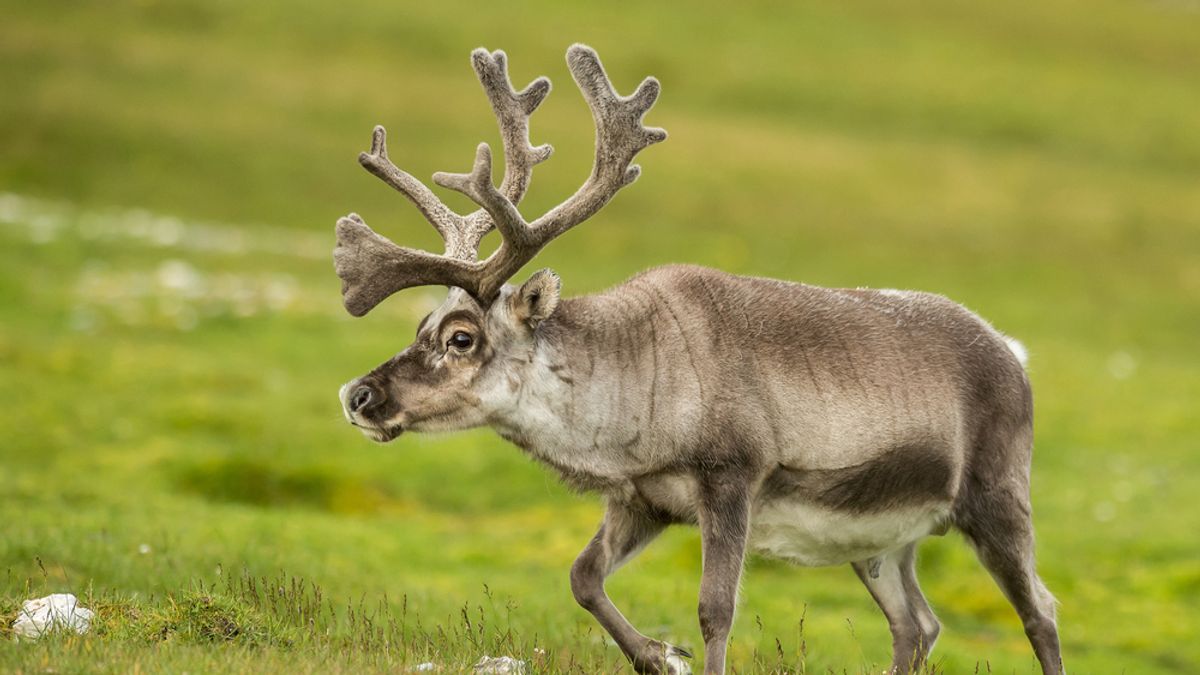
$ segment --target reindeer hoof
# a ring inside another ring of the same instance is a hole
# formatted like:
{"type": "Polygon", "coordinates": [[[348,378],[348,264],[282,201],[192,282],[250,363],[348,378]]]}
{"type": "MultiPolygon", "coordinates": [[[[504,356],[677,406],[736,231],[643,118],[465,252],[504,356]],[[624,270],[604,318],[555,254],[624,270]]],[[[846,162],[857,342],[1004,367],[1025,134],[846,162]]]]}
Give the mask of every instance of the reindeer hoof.
{"type": "Polygon", "coordinates": [[[687,650],[668,644],[664,664],[664,672],[668,675],[691,675],[692,671],[686,659],[692,658],[692,654],[687,650]]]}

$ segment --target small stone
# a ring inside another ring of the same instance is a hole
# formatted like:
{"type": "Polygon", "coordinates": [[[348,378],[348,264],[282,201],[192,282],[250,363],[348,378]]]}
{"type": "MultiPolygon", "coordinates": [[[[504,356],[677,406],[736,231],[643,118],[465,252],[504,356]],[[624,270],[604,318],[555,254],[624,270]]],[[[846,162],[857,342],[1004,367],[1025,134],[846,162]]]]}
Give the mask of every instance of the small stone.
{"type": "Polygon", "coordinates": [[[28,600],[24,602],[20,613],[12,625],[13,632],[19,638],[35,640],[47,633],[57,630],[69,630],[81,635],[88,631],[94,614],[91,610],[79,607],[77,598],[72,594],[53,594],[42,598],[28,600]]]}
{"type": "Polygon", "coordinates": [[[526,666],[525,662],[508,656],[492,657],[485,655],[475,665],[472,670],[476,673],[497,674],[510,674],[523,675],[526,671],[526,666]]]}

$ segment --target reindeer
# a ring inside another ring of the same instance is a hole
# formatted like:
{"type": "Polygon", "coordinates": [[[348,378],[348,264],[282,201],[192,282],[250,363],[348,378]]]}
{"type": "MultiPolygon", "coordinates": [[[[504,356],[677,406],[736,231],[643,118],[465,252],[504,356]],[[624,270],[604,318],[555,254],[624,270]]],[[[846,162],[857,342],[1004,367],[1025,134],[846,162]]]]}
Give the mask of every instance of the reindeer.
{"type": "Polygon", "coordinates": [[[960,529],[1018,613],[1045,674],[1062,672],[1054,599],[1036,574],[1029,490],[1033,403],[1021,349],[972,312],[938,295],[893,290],[831,289],[680,265],[649,270],[603,293],[563,300],[558,276],[543,268],[519,285],[506,283],[549,242],[590,217],[640,174],[633,156],[667,135],[641,122],[661,91],[657,80],[647,77],[630,97],[618,96],[593,49],[576,44],[567,51],[567,64],[594,117],[596,136],[592,173],[571,197],[531,222],[517,210],[535,165],[549,158],[552,147],[530,145],[528,120],[551,89],[544,76],[518,92],[510,84],[504,52],[476,49],[471,60],[499,123],[506,160],[500,187],[493,185],[491,149],[480,143],[468,174],[435,173],[435,184],[463,193],[481,208],[465,216],[450,210],[430,189],[389,161],[384,128],[376,126],[370,151],[360,154],[359,163],[414,203],[446,242],[443,255],[397,246],[352,214],[337,221],[334,258],[348,312],[361,317],[393,292],[422,285],[449,286],[447,300],[419,323],[413,344],[339,392],[347,420],[377,442],[390,442],[405,433],[489,426],[578,489],[602,493],[607,509],[597,532],[570,569],[573,597],[606,629],[639,673],[690,673],[687,651],[639,633],[605,594],[604,580],[672,523],[699,526],[703,556],[698,608],[706,673],[723,673],[744,560],[749,549],[811,567],[849,563],[887,617],[893,638],[893,673],[920,669],[941,629],[917,582],[914,565],[916,544],[925,536],[960,529]],[[486,260],[477,258],[481,239],[495,227],[503,241],[486,260]]]}

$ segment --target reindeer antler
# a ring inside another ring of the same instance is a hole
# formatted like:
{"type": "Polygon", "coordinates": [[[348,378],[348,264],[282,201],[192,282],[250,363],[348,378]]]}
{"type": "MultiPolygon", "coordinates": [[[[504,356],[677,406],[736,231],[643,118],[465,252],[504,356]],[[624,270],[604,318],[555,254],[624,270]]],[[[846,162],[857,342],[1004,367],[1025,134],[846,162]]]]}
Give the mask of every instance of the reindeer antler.
{"type": "Polygon", "coordinates": [[[492,183],[491,150],[485,142],[478,146],[473,170],[467,174],[436,173],[435,183],[463,193],[482,208],[464,217],[450,210],[424,184],[389,162],[384,129],[376,126],[370,153],[361,153],[359,163],[411,200],[445,240],[446,252],[442,255],[401,247],[374,232],[355,213],[339,220],[334,255],[336,272],[343,282],[343,300],[350,314],[362,316],[393,292],[420,285],[460,286],[485,304],[492,300],[506,281],[553,239],[594,214],[622,188],[637,179],[641,169],[629,163],[640,150],[667,137],[663,129],[643,127],[642,118],[658,97],[660,86],[655,78],[646,78],[631,97],[621,97],[615,92],[594,50],[576,43],[567,52],[568,65],[593,114],[596,128],[595,159],[591,175],[573,196],[531,223],[523,218],[516,207],[528,187],[534,165],[551,156],[550,145],[531,147],[528,136],[528,119],[550,90],[550,81],[541,76],[519,93],[509,83],[504,52],[473,51],[472,62],[499,122],[505,156],[505,175],[498,189],[492,183]],[[477,260],[480,241],[495,226],[503,239],[497,251],[484,261],[477,260]]]}

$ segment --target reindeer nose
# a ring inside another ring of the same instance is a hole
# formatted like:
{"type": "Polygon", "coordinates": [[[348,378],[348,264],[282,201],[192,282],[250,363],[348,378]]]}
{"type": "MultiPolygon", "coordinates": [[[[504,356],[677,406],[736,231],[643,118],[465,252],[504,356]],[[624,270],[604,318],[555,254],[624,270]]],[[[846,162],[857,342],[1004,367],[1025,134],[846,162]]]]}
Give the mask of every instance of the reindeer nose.
{"type": "Polygon", "coordinates": [[[369,408],[379,404],[383,399],[382,393],[372,385],[363,383],[355,387],[351,392],[347,400],[347,408],[350,413],[356,413],[363,412],[369,408]]]}

